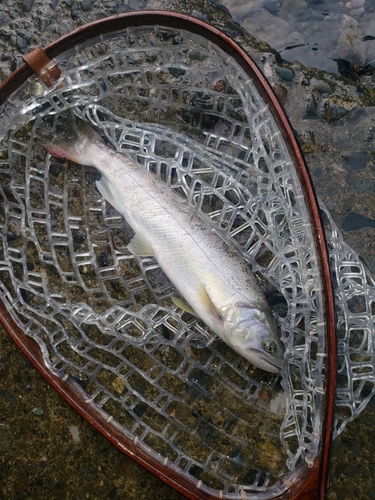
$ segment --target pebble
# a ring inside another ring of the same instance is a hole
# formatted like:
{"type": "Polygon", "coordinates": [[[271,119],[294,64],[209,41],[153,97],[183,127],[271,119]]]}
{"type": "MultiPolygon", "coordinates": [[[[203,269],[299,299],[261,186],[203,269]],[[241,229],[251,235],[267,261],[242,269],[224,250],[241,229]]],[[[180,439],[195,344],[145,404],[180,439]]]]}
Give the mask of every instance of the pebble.
{"type": "Polygon", "coordinates": [[[329,84],[322,80],[319,80],[315,78],[312,78],[310,82],[312,88],[321,94],[331,94],[332,92],[331,88],[329,84]]]}
{"type": "Polygon", "coordinates": [[[68,428],[72,436],[74,442],[80,442],[79,431],[78,427],[74,425],[72,425],[68,428]]]}
{"type": "Polygon", "coordinates": [[[0,453],[5,453],[10,449],[12,441],[11,433],[9,428],[8,426],[4,424],[0,424],[0,453]]]}
{"type": "Polygon", "coordinates": [[[365,1],[367,0],[352,0],[346,4],[346,7],[356,9],[363,7],[365,5],[365,1]]]}
{"type": "Polygon", "coordinates": [[[354,179],[353,186],[354,190],[360,194],[373,191],[373,187],[372,183],[369,182],[368,179],[354,179]]]}
{"type": "Polygon", "coordinates": [[[276,0],[277,1],[269,1],[264,3],[264,8],[270,13],[274,15],[276,15],[279,13],[280,7],[280,2],[276,0]]]}
{"type": "Polygon", "coordinates": [[[85,230],[81,229],[77,229],[79,230],[75,230],[72,235],[74,243],[79,244],[83,243],[86,239],[87,238],[87,234],[85,230]]]}
{"type": "Polygon", "coordinates": [[[309,130],[307,130],[303,132],[300,142],[301,142],[301,148],[303,153],[312,153],[317,150],[317,145],[314,133],[309,130]]]}
{"type": "Polygon", "coordinates": [[[71,10],[71,19],[74,21],[78,20],[79,16],[79,11],[76,5],[74,5],[71,10]]]}
{"type": "Polygon", "coordinates": [[[17,37],[17,44],[19,48],[22,53],[27,53],[31,44],[32,38],[32,36],[24,32],[19,32],[18,36],[17,37]]]}
{"type": "Polygon", "coordinates": [[[324,101],[323,110],[323,116],[327,123],[332,123],[339,120],[343,117],[350,111],[356,108],[359,105],[356,102],[347,98],[343,98],[339,96],[333,96],[328,98],[324,101]]]}
{"type": "Polygon", "coordinates": [[[0,26],[2,26],[7,20],[7,16],[5,12],[0,12],[0,26]]]}
{"type": "Polygon", "coordinates": [[[362,170],[366,168],[369,157],[368,153],[362,152],[355,152],[351,153],[342,155],[342,166],[348,171],[355,171],[362,170]]]}
{"type": "Polygon", "coordinates": [[[309,93],[306,99],[305,112],[304,116],[305,118],[309,118],[316,117],[317,115],[317,108],[316,101],[313,95],[314,94],[309,93]]]}
{"type": "Polygon", "coordinates": [[[295,18],[303,18],[308,12],[307,7],[307,3],[303,0],[285,0],[282,5],[280,12],[280,17],[287,21],[295,21],[295,18]]]}
{"type": "Polygon", "coordinates": [[[82,5],[81,3],[82,11],[85,12],[89,12],[93,9],[93,5],[91,0],[82,0],[82,5]]]}
{"type": "Polygon", "coordinates": [[[367,227],[371,228],[375,228],[375,220],[361,214],[355,212],[351,212],[345,218],[341,224],[342,229],[345,231],[352,231],[367,227]]]}
{"type": "Polygon", "coordinates": [[[23,5],[26,11],[30,12],[34,4],[35,0],[23,0],[23,5]]]}
{"type": "Polygon", "coordinates": [[[40,416],[44,414],[44,411],[40,408],[36,407],[30,412],[37,416],[40,416]]]}
{"type": "Polygon", "coordinates": [[[293,77],[294,79],[294,74],[293,70],[279,66],[275,66],[276,73],[283,79],[286,81],[292,81],[293,77]]]}

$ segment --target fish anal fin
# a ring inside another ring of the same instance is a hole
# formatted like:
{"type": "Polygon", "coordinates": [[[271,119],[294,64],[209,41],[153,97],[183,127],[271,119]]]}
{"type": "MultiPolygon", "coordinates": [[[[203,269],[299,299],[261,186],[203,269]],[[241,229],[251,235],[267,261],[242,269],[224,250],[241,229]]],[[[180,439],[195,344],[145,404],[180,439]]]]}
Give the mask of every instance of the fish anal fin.
{"type": "Polygon", "coordinates": [[[221,323],[223,319],[222,316],[218,310],[215,306],[203,285],[201,284],[199,287],[198,295],[200,300],[209,316],[211,316],[216,322],[221,323]]]}
{"type": "Polygon", "coordinates": [[[154,256],[154,251],[152,247],[144,236],[138,233],[136,233],[130,242],[127,247],[130,252],[134,255],[141,256],[154,256]]]}
{"type": "Polygon", "coordinates": [[[189,313],[197,317],[198,317],[196,313],[191,307],[190,305],[189,305],[181,299],[177,297],[172,297],[171,299],[174,304],[178,307],[184,311],[189,313]]]}

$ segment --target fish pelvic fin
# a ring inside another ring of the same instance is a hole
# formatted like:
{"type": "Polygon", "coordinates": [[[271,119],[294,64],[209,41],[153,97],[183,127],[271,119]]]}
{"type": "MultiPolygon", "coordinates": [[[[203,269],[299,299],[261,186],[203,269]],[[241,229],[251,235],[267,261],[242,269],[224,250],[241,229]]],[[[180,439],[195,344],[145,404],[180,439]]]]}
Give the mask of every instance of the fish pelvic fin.
{"type": "Polygon", "coordinates": [[[199,287],[198,294],[199,298],[205,309],[207,313],[214,321],[218,323],[222,323],[223,322],[223,318],[219,310],[215,306],[206,290],[202,284],[201,283],[199,287]]]}
{"type": "Polygon", "coordinates": [[[127,247],[130,252],[134,255],[139,256],[154,256],[155,254],[154,249],[145,237],[141,233],[136,233],[130,242],[127,247]]]}
{"type": "Polygon", "coordinates": [[[119,203],[119,199],[113,192],[109,183],[103,175],[100,180],[96,182],[96,186],[101,195],[120,213],[122,213],[121,211],[123,207],[119,203]]]}
{"type": "Polygon", "coordinates": [[[174,304],[179,308],[184,311],[189,313],[197,317],[199,317],[198,316],[192,307],[181,299],[177,297],[172,297],[171,299],[174,304]]]}

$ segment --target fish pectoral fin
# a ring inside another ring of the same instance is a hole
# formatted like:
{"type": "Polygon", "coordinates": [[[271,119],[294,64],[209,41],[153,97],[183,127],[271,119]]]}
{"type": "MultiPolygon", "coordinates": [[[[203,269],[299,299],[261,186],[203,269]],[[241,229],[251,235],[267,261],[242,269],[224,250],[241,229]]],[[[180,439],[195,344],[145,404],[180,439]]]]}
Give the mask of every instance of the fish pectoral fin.
{"type": "Polygon", "coordinates": [[[121,213],[121,209],[120,205],[118,201],[114,195],[108,182],[103,175],[100,180],[96,182],[96,186],[101,195],[120,213],[121,213]]]}
{"type": "Polygon", "coordinates": [[[130,252],[134,255],[141,256],[154,256],[154,250],[147,240],[142,234],[136,233],[131,240],[127,247],[130,252]]]}
{"type": "Polygon", "coordinates": [[[202,284],[201,284],[199,288],[198,294],[201,302],[209,315],[218,323],[222,323],[223,319],[223,318],[220,312],[215,306],[207,292],[202,284]]]}
{"type": "Polygon", "coordinates": [[[185,302],[181,299],[177,297],[172,297],[171,299],[174,304],[178,307],[184,311],[189,313],[197,317],[198,317],[196,313],[191,307],[190,305],[185,302]]]}

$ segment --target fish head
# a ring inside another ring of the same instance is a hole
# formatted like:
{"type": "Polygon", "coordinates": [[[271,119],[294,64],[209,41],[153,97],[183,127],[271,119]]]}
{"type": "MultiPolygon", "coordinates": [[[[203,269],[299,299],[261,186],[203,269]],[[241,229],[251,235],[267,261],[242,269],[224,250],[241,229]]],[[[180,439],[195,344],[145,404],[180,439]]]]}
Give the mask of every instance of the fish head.
{"type": "Polygon", "coordinates": [[[274,373],[278,373],[283,365],[283,348],[279,339],[275,322],[269,306],[253,307],[247,304],[237,303],[229,308],[224,315],[223,320],[223,338],[230,346],[258,368],[274,373]]]}

